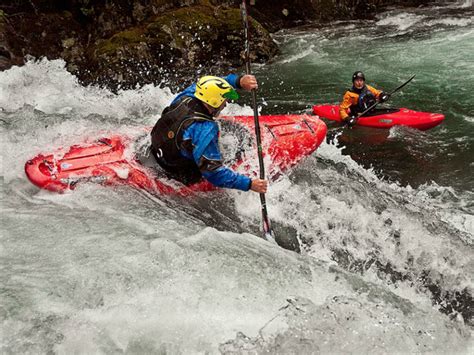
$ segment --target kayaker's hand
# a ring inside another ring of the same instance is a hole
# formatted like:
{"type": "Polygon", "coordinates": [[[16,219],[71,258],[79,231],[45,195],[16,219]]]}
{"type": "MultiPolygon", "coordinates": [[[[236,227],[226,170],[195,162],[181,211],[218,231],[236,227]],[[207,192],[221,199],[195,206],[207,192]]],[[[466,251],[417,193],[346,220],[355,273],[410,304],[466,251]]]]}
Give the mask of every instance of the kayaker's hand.
{"type": "Polygon", "coordinates": [[[346,121],[346,125],[351,128],[352,127],[357,123],[358,117],[359,116],[353,115],[352,115],[348,117],[346,121]]]}
{"type": "Polygon", "coordinates": [[[384,92],[381,92],[380,96],[379,94],[379,101],[382,103],[388,100],[390,96],[390,95],[384,92]]]}
{"type": "Polygon", "coordinates": [[[254,89],[258,89],[258,84],[256,79],[255,76],[251,75],[245,75],[240,78],[240,85],[242,88],[243,89],[247,91],[250,91],[254,89]]]}
{"type": "Polygon", "coordinates": [[[268,182],[267,180],[257,179],[253,179],[251,183],[251,190],[258,193],[265,193],[267,192],[268,182]]]}

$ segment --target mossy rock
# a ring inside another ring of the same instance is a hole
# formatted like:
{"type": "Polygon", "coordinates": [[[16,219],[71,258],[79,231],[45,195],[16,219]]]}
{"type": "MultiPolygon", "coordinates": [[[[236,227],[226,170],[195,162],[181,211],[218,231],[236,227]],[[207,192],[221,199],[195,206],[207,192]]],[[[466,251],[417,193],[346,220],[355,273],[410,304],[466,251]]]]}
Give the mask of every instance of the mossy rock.
{"type": "MultiPolygon", "coordinates": [[[[148,36],[158,35],[163,31],[172,37],[171,46],[186,51],[197,50],[201,53],[214,53],[227,52],[232,56],[239,58],[239,53],[243,48],[243,28],[240,11],[237,9],[228,9],[205,6],[192,6],[194,7],[183,8],[155,17],[147,27],[148,36]]],[[[251,27],[255,37],[270,48],[267,53],[262,53],[256,57],[265,57],[267,59],[276,53],[277,49],[268,32],[255,20],[251,19],[251,27]]]]}
{"type": "Polygon", "coordinates": [[[170,45],[176,48],[184,50],[193,42],[197,42],[197,38],[202,38],[206,40],[217,40],[217,34],[215,29],[220,27],[220,22],[215,16],[211,8],[202,6],[187,8],[182,8],[154,18],[147,28],[149,36],[160,36],[163,31],[172,38],[170,45]]]}
{"type": "Polygon", "coordinates": [[[3,32],[8,22],[8,16],[5,12],[0,9],[0,30],[3,32]]]}
{"type": "MultiPolygon", "coordinates": [[[[100,40],[88,49],[88,53],[92,71],[96,70],[101,73],[110,73],[112,69],[121,72],[120,78],[128,78],[134,67],[141,68],[145,65],[157,71],[164,71],[177,73],[181,76],[195,72],[199,67],[211,68],[220,67],[222,71],[241,66],[243,62],[241,56],[244,49],[244,41],[243,28],[240,11],[236,9],[198,5],[196,6],[179,8],[154,17],[139,25],[117,33],[107,39],[100,40]]],[[[270,58],[277,53],[277,47],[266,30],[256,20],[250,19],[252,37],[257,39],[252,49],[252,59],[262,62],[270,58]]]]}
{"type": "Polygon", "coordinates": [[[146,42],[146,39],[144,35],[144,30],[140,28],[133,28],[118,33],[114,35],[110,38],[106,40],[99,41],[97,47],[96,51],[97,55],[111,55],[115,54],[119,50],[124,48],[122,47],[133,46],[142,42],[146,42]]]}
{"type": "MultiPolygon", "coordinates": [[[[197,60],[208,60],[215,55],[219,61],[223,57],[234,65],[238,65],[240,61],[239,57],[244,45],[242,20],[238,9],[225,9],[206,6],[194,6],[182,8],[157,16],[144,25],[127,29],[114,35],[108,39],[98,41],[95,50],[96,56],[113,56],[124,51],[139,47],[144,43],[155,50],[169,48],[181,51],[181,57],[189,59],[189,54],[194,52],[193,57],[197,60]]],[[[266,30],[257,21],[250,19],[251,29],[255,38],[259,38],[258,45],[253,48],[256,53],[252,56],[266,61],[277,52],[277,48],[266,30]]]]}

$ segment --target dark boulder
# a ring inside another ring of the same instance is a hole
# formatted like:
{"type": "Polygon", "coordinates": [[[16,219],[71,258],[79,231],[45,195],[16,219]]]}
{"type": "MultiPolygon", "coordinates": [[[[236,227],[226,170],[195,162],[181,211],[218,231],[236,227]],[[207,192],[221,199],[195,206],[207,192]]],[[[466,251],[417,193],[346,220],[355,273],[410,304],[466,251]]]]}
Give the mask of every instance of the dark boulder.
{"type": "MultiPolygon", "coordinates": [[[[136,82],[146,83],[159,81],[168,78],[178,71],[181,75],[193,77],[204,68],[208,70],[228,70],[242,65],[241,55],[244,45],[240,12],[236,9],[197,5],[168,11],[136,26],[117,33],[109,38],[98,40],[88,48],[89,67],[90,73],[95,73],[97,82],[109,81],[109,85],[134,86],[136,82]]],[[[251,30],[258,39],[254,44],[251,55],[254,61],[263,62],[269,59],[277,53],[277,47],[266,30],[258,22],[251,20],[251,30]]]]}
{"type": "MultiPolygon", "coordinates": [[[[169,80],[183,83],[183,78],[191,80],[204,73],[223,73],[243,65],[242,54],[244,43],[239,0],[16,0],[0,4],[0,71],[23,63],[25,56],[44,57],[51,59],[63,58],[67,64],[67,68],[85,84],[93,83],[116,88],[124,88],[169,80]]],[[[363,1],[345,0],[338,1],[328,0],[248,0],[251,29],[251,59],[255,62],[264,62],[273,57],[279,50],[269,34],[280,29],[309,23],[358,18],[369,18],[385,5],[399,4],[418,5],[428,2],[427,0],[367,0],[363,1]]]]}

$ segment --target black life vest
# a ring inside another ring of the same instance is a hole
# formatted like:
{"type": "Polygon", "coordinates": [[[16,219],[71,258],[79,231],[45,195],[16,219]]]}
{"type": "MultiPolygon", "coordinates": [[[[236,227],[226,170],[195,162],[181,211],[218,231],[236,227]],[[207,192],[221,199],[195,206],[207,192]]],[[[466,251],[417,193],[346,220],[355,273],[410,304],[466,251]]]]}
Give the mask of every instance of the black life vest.
{"type": "Polygon", "coordinates": [[[202,179],[202,175],[197,165],[194,160],[188,159],[181,155],[180,149],[184,149],[192,153],[192,141],[183,141],[183,131],[196,121],[214,121],[213,118],[199,100],[190,97],[186,97],[178,102],[168,107],[163,111],[162,115],[155,125],[151,133],[152,147],[151,152],[161,167],[173,178],[182,182],[187,185],[195,183],[202,179]]]}
{"type": "Polygon", "coordinates": [[[366,85],[361,89],[357,89],[354,87],[351,88],[350,91],[359,95],[357,105],[351,105],[350,110],[352,114],[355,114],[360,113],[364,111],[371,106],[376,103],[376,99],[372,92],[368,89],[366,85]]]}

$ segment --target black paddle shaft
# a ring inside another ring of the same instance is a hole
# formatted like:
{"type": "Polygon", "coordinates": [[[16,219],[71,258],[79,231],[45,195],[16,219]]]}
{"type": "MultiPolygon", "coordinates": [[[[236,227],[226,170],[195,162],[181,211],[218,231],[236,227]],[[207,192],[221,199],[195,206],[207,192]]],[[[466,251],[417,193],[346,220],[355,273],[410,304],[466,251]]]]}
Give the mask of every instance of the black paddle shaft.
{"type": "MultiPolygon", "coordinates": [[[[416,75],[415,73],[412,77],[411,77],[405,82],[387,94],[389,97],[412,81],[416,75]]],[[[381,101],[378,101],[375,103],[358,115],[358,119],[359,118],[367,113],[377,106],[380,102],[381,101]]]]}
{"type": "MultiPolygon", "coordinates": [[[[254,114],[254,121],[259,165],[260,175],[260,179],[265,179],[265,171],[262,151],[261,134],[259,122],[259,116],[257,106],[257,100],[256,89],[252,89],[252,103],[254,114]]],[[[246,4],[245,0],[242,0],[241,9],[244,29],[245,43],[245,58],[246,74],[251,75],[250,58],[250,50],[249,27],[246,4]]],[[[263,227],[266,238],[273,235],[272,234],[266,206],[266,199],[264,193],[260,193],[260,198],[262,211],[263,227]]]]}

